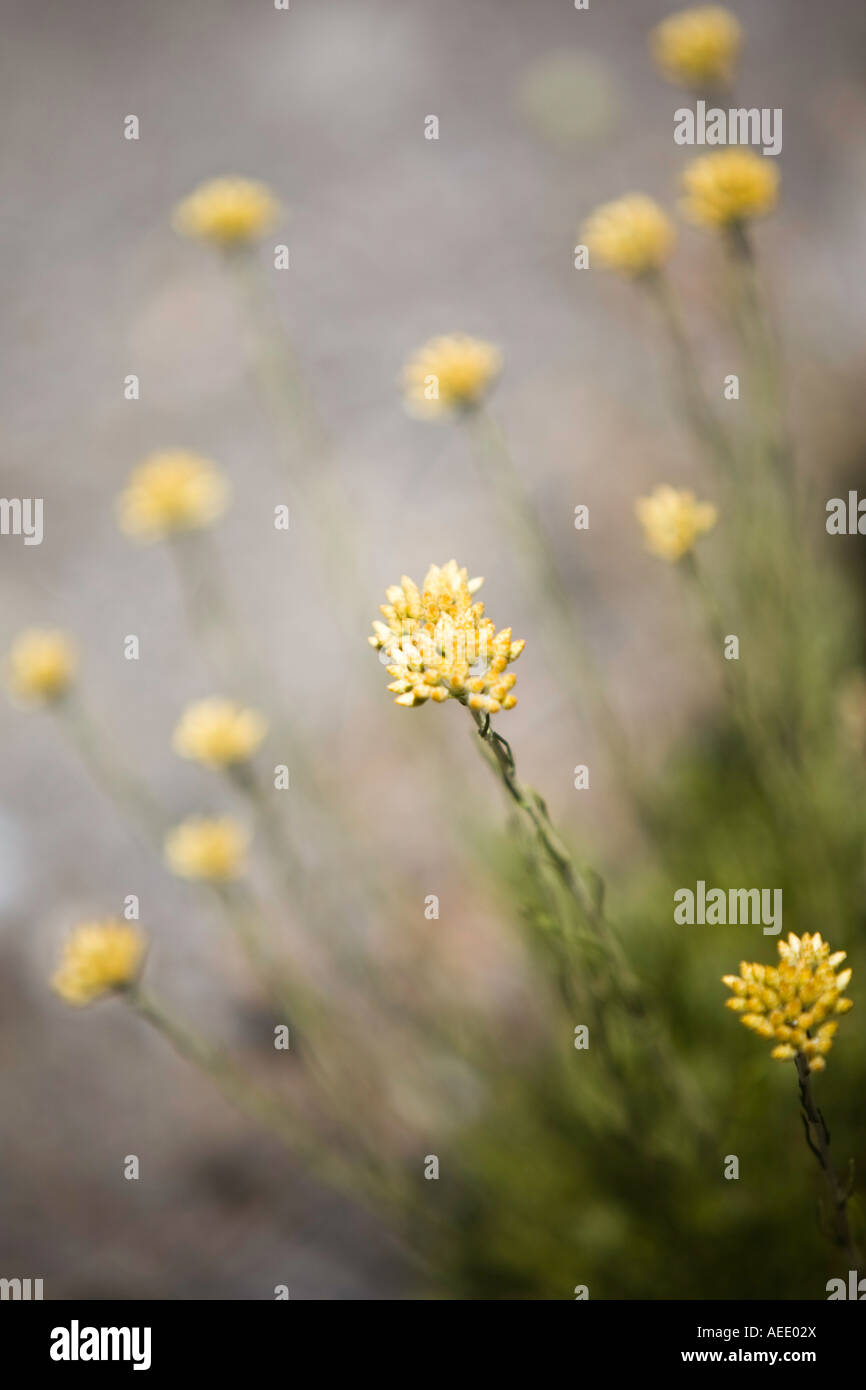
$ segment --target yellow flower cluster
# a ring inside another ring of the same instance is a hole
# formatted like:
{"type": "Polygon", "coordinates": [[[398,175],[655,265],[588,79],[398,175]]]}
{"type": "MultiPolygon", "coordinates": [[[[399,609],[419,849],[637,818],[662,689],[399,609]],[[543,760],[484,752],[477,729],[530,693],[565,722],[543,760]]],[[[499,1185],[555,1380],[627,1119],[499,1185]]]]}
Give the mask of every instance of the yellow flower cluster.
{"type": "Polygon", "coordinates": [[[370,644],[387,658],[387,673],[394,678],[388,689],[395,694],[397,704],[411,707],[429,700],[441,702],[453,697],[475,710],[493,713],[512,708],[517,702],[511,693],[516,677],[505,669],[523,652],[524,641],[513,642],[510,628],[498,630],[484,614],[484,603],[472,601],[483,580],[469,578],[453,559],[440,568],[434,565],[428,570],[422,590],[407,576],[386,591],[388,601],[380,610],[386,621],[374,621],[370,644]]]}
{"type": "Polygon", "coordinates": [[[32,704],[47,704],[59,699],[66,693],[73,679],[77,663],[75,649],[69,638],[62,631],[43,629],[28,629],[20,634],[13,643],[7,659],[7,683],[12,696],[32,704]]]}
{"type": "Polygon", "coordinates": [[[183,235],[226,248],[246,245],[266,234],[275,225],[280,213],[280,205],[270,189],[262,183],[240,177],[219,177],[200,185],[175,207],[173,219],[175,229],[183,235]]]}
{"type": "Polygon", "coordinates": [[[732,82],[743,38],[741,26],[735,16],[722,6],[708,5],[689,9],[670,15],[652,30],[650,36],[650,51],[661,73],[673,83],[696,88],[706,85],[716,86],[732,82]]]}
{"type": "Polygon", "coordinates": [[[126,534],[145,542],[153,541],[174,533],[203,528],[215,521],[224,511],[228,498],[228,485],[212,461],[189,451],[174,450],[155,453],[144,460],[132,473],[118,503],[119,524],[126,534]]]}
{"type": "Polygon", "coordinates": [[[181,877],[212,882],[227,882],[237,879],[244,871],[248,837],[243,827],[231,817],[194,817],[186,820],[168,832],[165,842],[165,859],[173,873],[181,877]]]}
{"type": "Polygon", "coordinates": [[[65,945],[58,968],[52,979],[52,987],[67,1004],[78,1006],[87,1005],[107,993],[129,987],[139,974],[146,949],[145,937],[136,926],[116,919],[82,923],[74,928],[65,945]]]}
{"type": "Polygon", "coordinates": [[[683,211],[691,221],[701,226],[722,228],[768,214],[777,202],[780,177],[772,159],[745,148],[731,148],[704,156],[692,162],[684,172],[682,182],[684,192],[683,211]]]}
{"type": "Polygon", "coordinates": [[[639,194],[630,194],[596,208],[581,229],[580,238],[594,258],[606,268],[637,276],[659,269],[667,260],[674,246],[676,235],[674,225],[660,206],[650,197],[639,194]]]}
{"type": "Polygon", "coordinates": [[[173,747],[180,756],[199,762],[208,767],[220,768],[245,762],[256,752],[267,732],[267,723],[263,716],[256,711],[225,698],[213,697],[194,703],[185,710],[174,732],[173,747]]]}
{"type": "Polygon", "coordinates": [[[663,485],[656,488],[651,497],[639,499],[634,507],[643,529],[647,547],[654,555],[675,563],[692,550],[697,539],[716,524],[718,510],[711,504],[698,502],[691,490],[678,490],[668,485],[663,485]]]}
{"type": "Polygon", "coordinates": [[[478,405],[502,369],[502,354],[493,344],[467,336],[456,334],[430,339],[415,352],[404,368],[402,377],[407,409],[414,415],[432,418],[478,405]]]}
{"type": "Polygon", "coordinates": [[[830,955],[830,948],[819,933],[798,937],[791,933],[787,942],[779,941],[778,949],[781,959],[778,967],[741,962],[739,976],[727,975],[722,980],[733,992],[725,1002],[727,1007],[740,1014],[742,1024],[762,1037],[777,1043],[771,1054],[776,1060],[791,1060],[800,1052],[809,1060],[809,1070],[822,1070],[838,1026],[835,1016],[843,1015],[853,1007],[853,1001],[842,997],[853,975],[850,968],[837,973],[838,967],[847,956],[843,950],[830,955]]]}

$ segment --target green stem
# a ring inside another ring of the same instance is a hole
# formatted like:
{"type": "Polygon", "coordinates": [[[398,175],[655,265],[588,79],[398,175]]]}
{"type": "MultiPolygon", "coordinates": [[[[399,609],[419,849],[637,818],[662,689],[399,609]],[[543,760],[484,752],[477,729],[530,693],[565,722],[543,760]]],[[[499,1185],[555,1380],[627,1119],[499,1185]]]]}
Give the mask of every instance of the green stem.
{"type": "Polygon", "coordinates": [[[851,1190],[851,1182],[843,1180],[834,1167],[830,1151],[830,1135],[823,1114],[815,1100],[808,1060],[803,1053],[798,1052],[795,1059],[799,1086],[802,1114],[807,1144],[822,1169],[831,1203],[830,1235],[836,1245],[845,1252],[849,1265],[859,1277],[863,1264],[863,1255],[851,1231],[848,1216],[847,1205],[851,1190]]]}
{"type": "Polygon", "coordinates": [[[239,673],[248,671],[249,655],[243,650],[231,612],[219,569],[216,551],[203,532],[189,532],[169,538],[168,548],[174,567],[190,630],[200,648],[206,665],[217,684],[237,688],[239,673]]]}
{"type": "Polygon", "coordinates": [[[305,1120],[292,1118],[284,1108],[283,1103],[261,1088],[221,1050],[206,1041],[166,1011],[151,994],[136,985],[124,995],[134,1012],[163,1036],[179,1056],[205,1074],[240,1111],[269,1130],[295,1155],[303,1159],[316,1177],[378,1209],[383,1194],[381,1188],[365,1165],[324,1147],[315,1136],[305,1132],[305,1120]]]}
{"type": "Polygon", "coordinates": [[[68,696],[55,704],[54,709],[63,727],[76,747],[84,763],[94,780],[143,833],[148,840],[161,846],[164,822],[161,810],[147,787],[133,774],[120,763],[108,749],[104,735],[96,729],[87,712],[75,697],[68,696]]]}
{"type": "Polygon", "coordinates": [[[261,929],[262,914],[258,903],[245,885],[236,883],[215,883],[212,888],[231,932],[247,961],[251,971],[280,1019],[285,1023],[296,1020],[297,1003],[288,987],[281,964],[276,962],[261,929]]]}
{"type": "Polygon", "coordinates": [[[694,350],[688,338],[679,304],[669,279],[662,271],[646,277],[645,284],[659,312],[672,349],[677,384],[682,408],[688,423],[698,442],[706,451],[712,464],[726,480],[733,481],[736,465],[736,454],[728,437],[716,418],[706,398],[697,368],[694,350]]]}
{"type": "Polygon", "coordinates": [[[294,482],[307,467],[311,456],[321,458],[331,453],[332,446],[306,386],[296,353],[275,312],[254,253],[249,248],[242,248],[227,254],[226,263],[234,278],[255,336],[256,357],[255,366],[260,390],[277,425],[283,461],[294,482]]]}
{"type": "Polygon", "coordinates": [[[275,882],[281,898],[286,893],[291,901],[296,901],[305,891],[307,876],[303,863],[289,836],[283,834],[280,819],[271,804],[260,779],[251,763],[236,763],[227,767],[226,771],[233,785],[239,790],[253,810],[263,844],[267,852],[275,882]]]}
{"type": "Polygon", "coordinates": [[[790,498],[794,487],[793,448],[786,426],[780,363],[780,349],[771,324],[753,250],[746,227],[741,223],[734,223],[727,231],[726,244],[735,282],[736,323],[748,364],[750,377],[750,398],[755,401],[759,438],[759,453],[769,461],[771,473],[784,497],[790,498]]]}
{"type": "Polygon", "coordinates": [[[359,569],[358,530],[344,491],[333,471],[335,447],[310,394],[293,347],[278,318],[254,254],[247,248],[230,253],[225,260],[233,275],[255,336],[256,372],[260,393],[268,411],[284,472],[301,507],[292,507],[294,517],[300,512],[302,524],[327,537],[328,576],[343,612],[347,601],[358,603],[357,615],[360,619],[361,591],[355,579],[359,569]]]}
{"type": "MultiPolygon", "coordinates": [[[[512,751],[506,740],[492,728],[489,714],[469,709],[491,764],[497,773],[509,797],[531,828],[546,863],[576,909],[582,928],[573,944],[580,950],[591,947],[605,959],[607,967],[603,981],[596,979],[594,993],[610,987],[624,1009],[640,1025],[647,1054],[660,1081],[670,1086],[689,1115],[692,1128],[703,1142],[711,1135],[704,1101],[690,1075],[684,1073],[664,1028],[654,1023],[643,991],[628,963],[620,943],[606,919],[603,907],[604,884],[594,871],[578,869],[551,822],[546,805],[540,795],[519,780],[512,751]]],[[[606,1032],[606,1019],[600,1019],[602,1033],[606,1032]]]]}
{"type": "Polygon", "coordinates": [[[582,925],[581,945],[591,945],[607,959],[610,977],[630,1009],[643,1011],[637,983],[627,963],[621,946],[606,920],[603,909],[604,886],[599,876],[590,870],[578,870],[552,823],[545,803],[539,794],[519,781],[510,744],[492,727],[489,715],[470,708],[470,713],[493,765],[508,795],[529,824],[548,866],[576,909],[582,925]]]}
{"type": "Polygon", "coordinates": [[[593,717],[612,761],[644,827],[653,835],[657,831],[655,815],[641,774],[636,766],[625,730],[605,691],[605,683],[583,631],[553,555],[550,544],[517,469],[501,427],[486,410],[479,408],[466,413],[465,419],[474,443],[483,483],[501,507],[515,547],[515,553],[539,601],[543,634],[555,672],[565,674],[578,701],[588,700],[592,707],[593,717]]]}

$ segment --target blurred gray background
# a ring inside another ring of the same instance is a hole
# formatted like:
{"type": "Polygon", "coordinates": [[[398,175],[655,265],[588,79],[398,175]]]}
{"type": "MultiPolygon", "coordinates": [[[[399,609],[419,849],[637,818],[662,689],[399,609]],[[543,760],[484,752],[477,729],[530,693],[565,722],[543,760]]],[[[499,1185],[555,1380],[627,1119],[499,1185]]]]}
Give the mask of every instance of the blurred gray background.
{"type": "MultiPolygon", "coordinates": [[[[707,671],[684,660],[693,618],[672,600],[672,575],[642,553],[632,499],[663,480],[710,490],[666,398],[666,353],[648,308],[631,286],[571,268],[578,224],[599,200],[640,189],[671,205],[687,152],[673,144],[673,111],[688,99],[656,75],[646,54],[646,31],[673,7],[661,0],[594,1],[581,13],[566,0],[295,0],[286,14],[266,0],[18,0],[4,0],[2,71],[2,495],[45,497],[44,545],[0,538],[3,647],[26,624],[68,627],[81,646],[83,690],[113,741],[148,777],[173,816],[219,801],[214,784],[172,756],[168,738],[182,704],[211,690],[185,631],[172,573],[160,548],[134,548],[116,530],[113,502],[132,466],[152,449],[181,445],[213,456],[233,479],[234,506],[215,532],[238,611],[286,694],[287,713],[389,856],[450,905],[442,946],[472,952],[473,924],[487,915],[448,823],[449,796],[498,817],[501,810],[455,709],[396,710],[356,613],[374,615],[386,584],[452,557],[484,577],[489,615],[528,639],[508,727],[526,777],[545,788],[552,810],[592,852],[627,856],[633,838],[584,713],[564,702],[532,634],[538,620],[459,429],[408,419],[396,383],[405,356],[431,334],[463,330],[501,345],[507,368],[492,400],[624,715],[658,760],[708,692],[707,671]],[[344,613],[326,583],[333,537],[313,531],[281,473],[253,381],[250,327],[217,257],[171,232],[170,210],[197,182],[224,172],[265,179],[282,199],[286,218],[261,255],[277,309],[336,444],[335,466],[357,527],[360,567],[344,613]],[[288,535],[272,529],[273,505],[287,501],[297,519],[288,535]],[[288,242],[292,270],[269,271],[268,245],[288,242]],[[575,763],[593,767],[591,794],[572,792],[575,763]],[[123,636],[140,635],[142,661],[123,660],[123,636]],[[124,401],[124,376],[140,376],[141,401],[124,401]],[[589,533],[571,525],[578,502],[590,505],[589,533]],[[122,139],[126,114],[139,115],[141,140],[122,139]],[[439,116],[440,140],[424,140],[426,115],[439,116]]],[[[407,1288],[400,1252],[382,1231],[315,1187],[115,1005],[73,1016],[50,996],[45,981],[64,931],[80,917],[114,912],[135,891],[154,941],[153,976],[171,999],[241,1046],[257,1043],[233,956],[185,886],[173,882],[110,809],[48,718],[3,705],[0,828],[0,1275],[44,1277],[47,1297],[264,1298],[281,1282],[298,1298],[397,1297],[407,1288]],[[142,1181],[122,1180],[124,1154],[141,1155],[142,1181]]],[[[736,103],[784,108],[783,201],[773,221],[770,277],[784,333],[803,467],[830,475],[860,454],[866,215],[866,12],[860,0],[733,2],[747,35],[736,103]]],[[[711,391],[737,366],[729,338],[718,330],[722,271],[712,238],[684,228],[674,266],[711,391]]]]}

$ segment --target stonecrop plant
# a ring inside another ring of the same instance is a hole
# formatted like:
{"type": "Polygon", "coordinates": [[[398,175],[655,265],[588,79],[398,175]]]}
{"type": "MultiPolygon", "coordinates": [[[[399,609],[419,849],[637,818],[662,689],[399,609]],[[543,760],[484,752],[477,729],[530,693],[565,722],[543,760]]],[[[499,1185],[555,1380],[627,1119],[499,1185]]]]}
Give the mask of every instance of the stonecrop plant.
{"type": "MultiPolygon", "coordinates": [[[[180,890],[221,915],[273,1029],[299,1036],[300,1080],[282,1089],[167,1009],[150,990],[150,936],[133,921],[102,917],[72,927],[50,985],[76,1009],[114,996],[321,1180],[389,1223],[415,1264],[421,1288],[460,1297],[571,1297],[575,1279],[605,1296],[731,1297],[731,1273],[713,1264],[713,1249],[740,1250],[737,1296],[811,1296],[825,1257],[797,1203],[812,1193],[805,1177],[776,1178],[781,1167],[796,1169],[781,1072],[736,1052],[742,1036],[721,1027],[713,997],[727,942],[679,935],[668,892],[683,873],[735,883],[773,874],[799,929],[778,942],[778,964],[742,961],[725,1003],[780,1061],[794,1062],[807,1141],[821,1166],[831,1206],[823,1228],[854,1270],[862,1263],[852,1183],[833,1167],[829,1132],[813,1090],[847,1076],[832,1096],[850,1130],[865,1075],[850,1035],[823,1078],[855,972],[814,928],[815,922],[856,952],[866,840],[865,779],[851,768],[851,746],[866,750],[866,680],[848,654],[850,604],[818,558],[800,506],[777,348],[751,225],[777,209],[782,183],[772,159],[736,147],[690,160],[668,210],[660,197],[632,191],[581,213],[590,269],[620,275],[667,353],[683,484],[648,482],[626,498],[614,543],[658,591],[686,645],[690,679],[706,696],[699,730],[681,719],[661,760],[631,720],[582,626],[590,603],[550,539],[558,527],[490,402],[509,391],[503,348],[460,332],[429,338],[405,363],[392,408],[449,427],[472,461],[459,502],[493,515],[526,609],[535,615],[527,643],[487,616],[479,579],[453,559],[388,587],[369,639],[401,708],[454,702],[469,716],[394,716],[395,761],[410,805],[417,777],[436,786],[443,743],[470,739],[493,772],[509,813],[505,832],[484,823],[469,780],[443,783],[440,815],[423,828],[455,861],[502,934],[474,940],[417,933],[419,882],[400,826],[389,826],[386,853],[346,803],[337,757],[309,755],[310,733],[288,716],[266,666],[269,638],[234,620],[217,557],[233,491],[217,462],[183,448],[160,449],[135,466],[115,505],[120,532],[175,569],[190,637],[216,693],[168,691],[165,752],[193,765],[205,804],[169,814],[136,764],[132,737],[118,755],[89,706],[90,673],[69,633],[29,627],[13,641],[4,672],[11,699],[52,716],[112,805],[124,813],[180,890]],[[692,239],[725,264],[743,401],[725,415],[709,392],[677,286],[678,216],[719,236],[692,239]],[[523,653],[520,712],[507,721],[531,762],[534,725],[567,746],[568,784],[589,791],[589,746],[594,778],[621,813],[620,844],[605,844],[605,815],[561,816],[521,776],[501,719],[517,706],[515,664],[523,653]],[[747,1200],[731,1201],[718,1175],[724,1147],[751,1145],[747,1200]],[[444,1180],[432,1201],[424,1165],[441,1152],[444,1180]],[[538,674],[546,653],[556,704],[538,674]],[[560,733],[570,715],[580,716],[579,732],[560,733]],[[282,807],[293,772],[291,816],[282,807]]],[[[328,537],[322,580],[364,650],[354,604],[374,611],[371,551],[353,537],[330,437],[279,322],[256,250],[283,216],[275,191],[234,175],[203,183],[177,204],[171,221],[193,256],[215,247],[217,272],[240,289],[255,343],[260,395],[274,430],[274,452],[311,531],[328,537]]],[[[695,92],[725,89],[735,78],[744,38],[738,19],[714,4],[670,15],[647,38],[662,76],[695,92]]],[[[370,657],[368,689],[352,678],[352,700],[380,698],[370,657]]],[[[406,566],[427,562],[405,523],[406,566]]],[[[378,759],[371,759],[364,817],[376,803],[378,759]]],[[[571,473],[551,484],[552,496],[571,499],[571,473]]],[[[428,895],[424,930],[440,916],[438,894],[428,895]]]]}

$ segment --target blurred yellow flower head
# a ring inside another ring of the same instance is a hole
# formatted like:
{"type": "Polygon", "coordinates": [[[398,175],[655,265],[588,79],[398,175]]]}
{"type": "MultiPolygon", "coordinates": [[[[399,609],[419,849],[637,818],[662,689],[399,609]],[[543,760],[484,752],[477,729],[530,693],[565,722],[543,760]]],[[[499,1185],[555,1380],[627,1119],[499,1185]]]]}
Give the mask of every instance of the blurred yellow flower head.
{"type": "Polygon", "coordinates": [[[427,418],[440,417],[452,412],[469,409],[479,404],[502,370],[502,357],[498,348],[487,342],[463,335],[452,335],[433,338],[420,347],[409,360],[404,368],[402,378],[407,409],[414,415],[427,418]]]}
{"type": "Polygon", "coordinates": [[[692,550],[697,539],[716,524],[718,510],[711,504],[698,502],[692,491],[676,489],[668,485],[660,485],[649,498],[640,498],[634,508],[643,529],[647,547],[653,554],[671,562],[676,562],[692,550]]]}
{"type": "Polygon", "coordinates": [[[640,194],[630,194],[598,207],[581,227],[580,240],[589,248],[590,256],[609,269],[636,276],[657,270],[666,262],[674,246],[676,235],[675,227],[662,208],[650,197],[640,194]]]}
{"type": "Polygon", "coordinates": [[[725,85],[732,81],[743,40],[742,28],[736,17],[723,6],[707,5],[688,9],[672,14],[655,27],[650,33],[650,51],[662,75],[676,84],[694,88],[725,85]]]}
{"type": "Polygon", "coordinates": [[[7,659],[7,684],[12,695],[25,702],[35,704],[48,704],[62,697],[71,685],[77,664],[76,651],[71,641],[62,631],[43,629],[28,629],[20,634],[13,643],[7,659]]]}
{"type": "Polygon", "coordinates": [[[708,227],[725,227],[768,214],[776,205],[780,181],[780,176],[772,159],[745,148],[731,148],[697,158],[686,169],[681,180],[684,191],[683,212],[693,223],[708,227]]]}
{"type": "Polygon", "coordinates": [[[179,532],[207,527],[221,516],[227,504],[229,489],[227,483],[211,460],[188,451],[174,450],[155,453],[144,460],[132,473],[118,501],[118,515],[121,528],[127,535],[148,542],[179,532]]]}
{"type": "Polygon", "coordinates": [[[226,882],[238,878],[244,871],[248,837],[243,827],[231,817],[210,818],[199,817],[188,819],[169,831],[165,843],[165,858],[171,870],[180,877],[218,882],[226,882]]]}
{"type": "Polygon", "coordinates": [[[173,218],[175,229],[183,235],[226,248],[237,247],[251,243],[269,232],[277,221],[280,213],[279,202],[268,187],[262,183],[244,177],[218,177],[201,184],[175,207],[173,218]]]}
{"type": "Polygon", "coordinates": [[[399,705],[411,707],[432,700],[440,703],[452,697],[476,710],[492,713],[511,708],[517,703],[511,692],[516,677],[505,669],[523,652],[524,641],[513,642],[510,628],[498,631],[484,614],[484,603],[472,601],[483,580],[470,578],[452,559],[443,566],[430,566],[421,589],[407,576],[386,591],[387,602],[380,610],[386,621],[374,620],[370,644],[384,655],[392,682],[388,687],[399,705]]]}
{"type": "Polygon", "coordinates": [[[173,747],[180,756],[197,761],[209,767],[218,768],[245,762],[252,757],[265,737],[267,724],[263,716],[256,711],[228,699],[213,697],[194,703],[185,710],[174,732],[173,747]]]}
{"type": "Polygon", "coordinates": [[[852,977],[851,969],[837,970],[847,955],[842,950],[833,954],[819,933],[800,937],[790,933],[787,942],[779,940],[778,949],[781,959],[778,967],[741,962],[739,976],[727,975],[722,979],[732,992],[725,1005],[741,1015],[740,1022],[759,1036],[777,1042],[770,1055],[777,1060],[791,1060],[800,1052],[809,1060],[810,1070],[822,1070],[838,1026],[836,1017],[850,1011],[854,1001],[842,997],[852,977]]]}
{"type": "Polygon", "coordinates": [[[52,979],[52,988],[70,1005],[83,1006],[110,992],[127,988],[134,982],[140,971],[146,948],[144,935],[133,924],[114,919],[82,923],[74,928],[65,944],[58,968],[52,979]]]}

